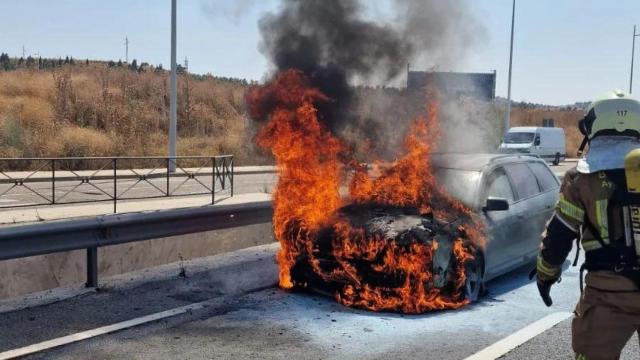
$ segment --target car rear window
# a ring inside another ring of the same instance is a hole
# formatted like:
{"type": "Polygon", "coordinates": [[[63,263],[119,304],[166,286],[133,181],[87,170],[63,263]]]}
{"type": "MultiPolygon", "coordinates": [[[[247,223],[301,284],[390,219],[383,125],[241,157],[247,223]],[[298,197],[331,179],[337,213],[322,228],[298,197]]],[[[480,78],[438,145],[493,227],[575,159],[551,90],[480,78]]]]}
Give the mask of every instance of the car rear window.
{"type": "Polygon", "coordinates": [[[518,163],[516,164],[509,164],[504,166],[505,170],[511,179],[516,191],[518,200],[529,198],[541,192],[536,178],[528,166],[524,163],[518,163]]]}
{"type": "Polygon", "coordinates": [[[555,175],[551,172],[549,168],[543,164],[538,162],[533,163],[528,163],[528,165],[534,174],[542,191],[544,192],[555,189],[559,188],[559,183],[555,175]]]}

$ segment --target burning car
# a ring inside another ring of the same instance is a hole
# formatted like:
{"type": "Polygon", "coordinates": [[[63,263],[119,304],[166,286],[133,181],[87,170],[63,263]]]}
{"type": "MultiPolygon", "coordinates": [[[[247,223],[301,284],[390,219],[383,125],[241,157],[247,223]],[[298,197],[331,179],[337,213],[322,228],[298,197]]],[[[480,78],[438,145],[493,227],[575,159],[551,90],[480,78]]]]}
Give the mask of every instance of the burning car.
{"type": "MultiPolygon", "coordinates": [[[[540,235],[557,199],[559,182],[543,160],[529,156],[481,154],[440,154],[432,156],[432,169],[449,194],[460,200],[483,220],[487,234],[486,246],[476,248],[472,259],[465,263],[464,297],[471,302],[478,300],[485,282],[518,267],[532,263],[537,256],[540,235]]],[[[405,248],[418,244],[434,248],[431,258],[425,263],[418,261],[413,263],[428,268],[432,277],[424,284],[448,293],[455,291],[456,269],[461,264],[454,252],[457,239],[463,239],[468,236],[460,226],[471,220],[465,216],[447,220],[405,209],[375,206],[349,205],[339,210],[339,217],[347,219],[352,227],[363,229],[362,240],[370,243],[380,239],[389,243],[389,247],[405,248]]],[[[332,249],[335,230],[331,227],[322,230],[315,241],[313,250],[316,254],[316,269],[309,265],[306,256],[301,257],[292,270],[294,282],[301,287],[308,287],[327,294],[339,293],[343,287],[383,287],[388,293],[401,288],[411,275],[394,268],[386,273],[383,258],[389,249],[376,252],[376,256],[338,257],[332,249]],[[337,271],[342,267],[348,267],[357,275],[334,277],[321,275],[337,271]]],[[[355,304],[366,307],[368,304],[355,304]]]]}
{"type": "Polygon", "coordinates": [[[485,282],[519,267],[535,262],[539,249],[541,235],[554,210],[558,197],[560,182],[544,160],[536,156],[495,154],[440,154],[432,156],[432,165],[436,176],[450,194],[458,199],[482,218],[486,232],[487,241],[467,268],[467,283],[466,292],[469,300],[476,301],[485,282]]]}
{"type": "Polygon", "coordinates": [[[421,214],[414,209],[366,204],[353,204],[340,208],[336,225],[325,226],[313,239],[306,240],[312,244],[311,257],[308,252],[301,256],[291,270],[292,281],[297,287],[309,289],[337,297],[342,304],[376,310],[393,310],[412,313],[438,309],[457,308],[464,305],[467,293],[475,283],[469,282],[468,272],[474,271],[473,256],[465,250],[474,246],[464,239],[468,237],[462,225],[469,219],[456,219],[449,221],[436,217],[431,213],[421,214]],[[341,233],[346,226],[349,230],[347,234],[341,233]]]}
{"type": "Polygon", "coordinates": [[[286,289],[303,288],[320,288],[331,293],[343,304],[378,311],[397,311],[413,313],[461,307],[469,303],[467,269],[485,245],[484,227],[481,218],[470,208],[449,194],[436,180],[430,159],[438,136],[438,101],[428,101],[424,116],[413,120],[404,142],[405,151],[392,163],[374,163],[374,175],[351,156],[346,145],[326,128],[318,117],[317,105],[330,101],[322,92],[310,85],[305,74],[294,69],[278,74],[268,85],[254,88],[247,96],[253,118],[267,120],[257,137],[257,144],[273,153],[278,166],[279,180],[274,193],[274,234],[282,246],[276,257],[280,267],[280,286],[286,289]]]}
{"type": "Polygon", "coordinates": [[[430,93],[424,115],[414,120],[404,140],[404,149],[393,162],[375,162],[370,170],[351,155],[347,146],[323,124],[317,109],[319,104],[332,101],[311,85],[302,71],[290,70],[279,74],[270,83],[253,89],[248,95],[252,116],[267,121],[257,136],[257,144],[273,153],[278,166],[279,180],[273,195],[274,208],[273,227],[281,246],[277,259],[280,269],[280,286],[285,289],[312,289],[331,294],[341,304],[377,311],[395,311],[410,313],[459,308],[477,299],[485,281],[535,258],[541,232],[557,199],[558,180],[542,160],[533,156],[436,154],[435,149],[439,133],[437,96],[430,93]]]}

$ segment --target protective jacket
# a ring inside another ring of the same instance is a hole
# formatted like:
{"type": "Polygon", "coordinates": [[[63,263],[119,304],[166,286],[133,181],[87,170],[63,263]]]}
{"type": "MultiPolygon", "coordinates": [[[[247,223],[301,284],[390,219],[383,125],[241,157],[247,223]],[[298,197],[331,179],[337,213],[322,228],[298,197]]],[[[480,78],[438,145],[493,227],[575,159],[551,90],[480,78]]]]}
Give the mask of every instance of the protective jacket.
{"type": "Polygon", "coordinates": [[[584,137],[579,153],[589,144],[589,152],[580,159],[576,168],[565,173],[556,210],[545,231],[537,264],[537,286],[543,301],[549,307],[552,303],[550,292],[551,286],[560,276],[561,266],[571,250],[573,240],[577,238],[585,251],[585,260],[580,272],[581,297],[572,320],[572,346],[577,359],[618,359],[623,348],[634,332],[640,332],[640,209],[640,102],[615,89],[592,102],[578,127],[584,137]],[[586,277],[586,288],[583,289],[582,276],[585,269],[589,271],[586,277]]]}
{"type": "MultiPolygon", "coordinates": [[[[624,169],[608,170],[585,174],[572,169],[565,174],[560,192],[560,198],[557,204],[555,213],[543,235],[542,245],[537,264],[538,278],[547,281],[553,281],[560,276],[561,266],[566,259],[572,247],[574,239],[578,239],[586,254],[584,269],[595,272],[606,272],[621,276],[631,281],[615,282],[624,286],[626,291],[631,287],[640,288],[640,270],[634,239],[637,235],[635,234],[634,223],[633,209],[637,209],[634,204],[640,205],[636,196],[628,192],[624,169]]],[[[594,286],[590,282],[588,277],[587,286],[594,286]]],[[[606,284],[601,286],[610,287],[606,284]]]]}

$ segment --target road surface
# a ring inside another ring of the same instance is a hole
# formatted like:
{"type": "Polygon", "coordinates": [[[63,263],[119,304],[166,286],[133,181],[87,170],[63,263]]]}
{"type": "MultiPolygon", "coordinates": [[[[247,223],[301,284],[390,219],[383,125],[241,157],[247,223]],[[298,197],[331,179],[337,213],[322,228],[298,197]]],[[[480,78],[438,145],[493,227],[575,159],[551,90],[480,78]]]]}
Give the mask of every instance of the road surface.
{"type": "MultiPolygon", "coordinates": [[[[0,318],[0,352],[71,334],[78,336],[87,330],[206,300],[206,306],[183,314],[31,355],[30,359],[193,359],[441,359],[463,359],[551,314],[571,312],[579,294],[577,269],[567,263],[562,282],[553,288],[554,307],[546,308],[539,299],[535,284],[527,279],[528,268],[524,268],[490,282],[487,294],[477,303],[457,311],[444,311],[421,315],[403,315],[391,313],[376,313],[343,307],[330,298],[308,293],[291,293],[272,287],[237,296],[228,296],[220,282],[234,282],[234,272],[207,278],[177,278],[170,281],[145,284],[141,287],[127,290],[107,290],[52,304],[4,314],[0,318]]],[[[505,359],[570,359],[567,323],[564,322],[506,355],[505,359]]],[[[273,272],[273,264],[269,262],[255,262],[252,273],[273,272]]],[[[637,342],[629,345],[624,359],[637,358],[637,342]]]]}

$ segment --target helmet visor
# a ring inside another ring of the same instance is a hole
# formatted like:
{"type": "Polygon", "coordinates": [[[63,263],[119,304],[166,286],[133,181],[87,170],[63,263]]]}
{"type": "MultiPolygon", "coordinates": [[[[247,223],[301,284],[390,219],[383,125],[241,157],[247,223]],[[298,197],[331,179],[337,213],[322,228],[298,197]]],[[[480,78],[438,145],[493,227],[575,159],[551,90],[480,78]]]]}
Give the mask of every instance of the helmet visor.
{"type": "Polygon", "coordinates": [[[599,136],[591,140],[588,151],[585,157],[579,160],[577,167],[577,171],[581,173],[592,173],[605,170],[624,169],[624,160],[626,155],[631,151],[635,149],[640,149],[640,141],[633,137],[609,136],[599,136]]]}

